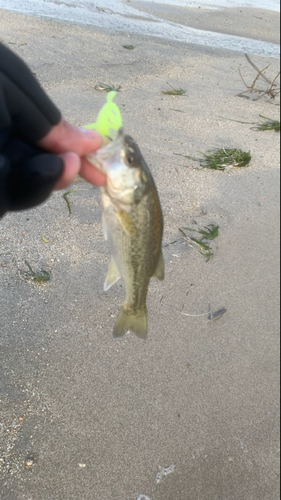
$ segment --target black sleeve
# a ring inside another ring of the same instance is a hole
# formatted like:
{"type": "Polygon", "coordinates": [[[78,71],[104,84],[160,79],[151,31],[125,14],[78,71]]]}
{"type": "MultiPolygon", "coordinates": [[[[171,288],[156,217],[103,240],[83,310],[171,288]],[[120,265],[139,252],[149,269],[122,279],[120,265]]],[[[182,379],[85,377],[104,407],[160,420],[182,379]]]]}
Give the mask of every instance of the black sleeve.
{"type": "Polygon", "coordinates": [[[35,142],[44,137],[50,130],[52,126],[58,124],[61,118],[61,113],[46,94],[23,61],[6,47],[0,43],[0,218],[8,211],[21,210],[33,207],[41,203],[47,199],[63,171],[63,162],[60,157],[50,154],[36,146],[35,142]]]}
{"type": "Polygon", "coordinates": [[[9,208],[9,203],[7,185],[7,181],[8,175],[10,170],[9,163],[6,158],[2,155],[0,153],[0,219],[5,213],[9,208]]]}
{"type": "Polygon", "coordinates": [[[52,126],[57,124],[61,118],[60,112],[48,97],[24,62],[16,55],[2,44],[0,44],[0,131],[11,126],[30,141],[34,142],[44,137],[49,131],[52,126]]]}

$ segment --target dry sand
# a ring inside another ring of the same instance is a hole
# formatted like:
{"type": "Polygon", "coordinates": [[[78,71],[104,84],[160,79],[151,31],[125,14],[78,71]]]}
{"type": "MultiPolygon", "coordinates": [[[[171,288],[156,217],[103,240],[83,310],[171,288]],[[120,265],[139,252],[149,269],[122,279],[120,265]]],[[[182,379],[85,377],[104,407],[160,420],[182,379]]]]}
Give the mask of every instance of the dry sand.
{"type": "MultiPolygon", "coordinates": [[[[100,196],[98,190],[78,179],[70,196],[72,211],[70,218],[61,192],[55,193],[45,205],[24,213],[10,214],[1,220],[0,249],[0,493],[0,500],[138,500],[264,500],[276,500],[279,496],[279,384],[277,375],[279,367],[279,133],[251,131],[251,126],[233,121],[257,122],[260,114],[277,118],[280,108],[264,99],[256,101],[234,97],[244,89],[238,73],[239,67],[248,82],[254,81],[255,73],[242,54],[119,34],[0,11],[0,38],[25,59],[68,120],[78,125],[92,122],[105,99],[105,94],[95,91],[94,86],[101,82],[122,85],[117,101],[121,108],[126,129],[140,144],[158,185],[165,217],[165,245],[178,240],[176,244],[165,246],[166,278],[165,283],[151,282],[149,298],[149,340],[145,343],[130,335],[120,342],[113,341],[111,334],[113,323],[124,296],[123,285],[119,284],[106,295],[101,290],[109,261],[109,250],[102,237],[100,196]],[[198,169],[196,163],[174,154],[196,155],[213,147],[236,147],[251,151],[253,159],[248,168],[223,173],[198,169]],[[216,254],[209,262],[181,240],[178,228],[190,226],[194,219],[200,226],[214,223],[220,225],[220,235],[213,245],[216,254]],[[52,282],[40,286],[23,279],[26,259],[35,270],[46,269],[52,274],[52,282]],[[217,320],[182,315],[164,306],[168,305],[194,315],[207,312],[210,304],[213,312],[225,306],[227,313],[217,320]],[[160,91],[167,89],[167,83],[187,89],[186,97],[163,96],[160,91]],[[173,464],[175,471],[156,482],[159,467],[169,468],[173,464]],[[134,51],[127,51],[121,47],[128,42],[138,45],[134,51]]],[[[272,64],[267,74],[272,77],[277,73],[279,61],[253,57],[258,66],[272,64]]]]}

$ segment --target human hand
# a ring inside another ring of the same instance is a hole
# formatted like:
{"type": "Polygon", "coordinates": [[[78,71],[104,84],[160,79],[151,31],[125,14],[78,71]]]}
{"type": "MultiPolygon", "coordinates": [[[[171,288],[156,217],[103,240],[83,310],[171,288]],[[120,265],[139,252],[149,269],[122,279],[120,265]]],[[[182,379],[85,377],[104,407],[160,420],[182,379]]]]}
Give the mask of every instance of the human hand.
{"type": "Polygon", "coordinates": [[[69,185],[78,174],[94,185],[100,186],[105,184],[107,178],[87,162],[85,155],[101,147],[102,138],[94,132],[81,130],[71,125],[61,118],[61,113],[44,91],[30,70],[20,58],[6,47],[0,43],[0,218],[8,211],[15,211],[29,209],[44,202],[50,195],[53,189],[62,189],[69,185]]]}
{"type": "Polygon", "coordinates": [[[87,160],[85,155],[95,151],[102,145],[102,138],[98,133],[84,129],[80,129],[71,125],[63,119],[57,125],[53,126],[49,133],[42,139],[37,141],[37,145],[41,148],[52,153],[58,154],[62,158],[64,165],[64,169],[63,173],[55,185],[55,189],[62,189],[70,185],[78,174],[87,181],[96,186],[103,186],[106,182],[106,176],[99,171],[91,164],[87,160]]]}

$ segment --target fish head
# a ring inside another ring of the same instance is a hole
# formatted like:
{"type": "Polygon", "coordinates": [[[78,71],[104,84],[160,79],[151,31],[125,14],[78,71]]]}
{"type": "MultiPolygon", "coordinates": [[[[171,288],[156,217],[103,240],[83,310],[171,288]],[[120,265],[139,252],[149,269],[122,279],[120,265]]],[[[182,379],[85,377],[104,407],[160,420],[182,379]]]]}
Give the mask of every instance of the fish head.
{"type": "Polygon", "coordinates": [[[146,189],[149,180],[148,177],[147,168],[142,155],[136,143],[132,137],[125,135],[123,129],[120,129],[116,139],[94,153],[87,156],[88,160],[107,176],[107,183],[106,190],[112,201],[120,208],[125,208],[140,202],[146,189]]]}

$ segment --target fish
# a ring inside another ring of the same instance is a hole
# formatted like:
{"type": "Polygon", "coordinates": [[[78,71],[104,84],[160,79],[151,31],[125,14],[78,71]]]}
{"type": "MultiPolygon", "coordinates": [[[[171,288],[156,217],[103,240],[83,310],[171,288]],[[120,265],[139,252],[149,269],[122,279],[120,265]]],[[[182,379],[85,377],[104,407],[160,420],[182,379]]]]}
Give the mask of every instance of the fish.
{"type": "Polygon", "coordinates": [[[104,285],[104,290],[108,291],[119,279],[123,279],[126,291],[126,298],[117,318],[113,332],[113,338],[119,338],[128,333],[134,333],[137,337],[146,340],[148,332],[148,325],[146,300],[150,278],[154,277],[163,282],[165,275],[165,268],[162,247],[164,224],[162,209],[156,185],[149,168],[135,140],[120,128],[116,139],[94,153],[88,155],[87,159],[101,171],[107,175],[107,185],[101,189],[103,210],[103,227],[105,239],[109,240],[112,256],[107,276],[104,285]]]}

